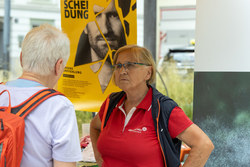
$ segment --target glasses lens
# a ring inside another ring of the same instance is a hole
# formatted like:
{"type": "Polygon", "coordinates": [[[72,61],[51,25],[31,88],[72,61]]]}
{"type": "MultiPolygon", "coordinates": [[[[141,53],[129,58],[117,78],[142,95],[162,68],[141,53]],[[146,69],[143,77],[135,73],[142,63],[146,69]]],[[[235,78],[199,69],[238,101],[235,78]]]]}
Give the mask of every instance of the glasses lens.
{"type": "Polygon", "coordinates": [[[117,69],[121,69],[123,65],[119,63],[118,65],[117,63],[117,69]]]}
{"type": "Polygon", "coordinates": [[[124,64],[126,69],[130,70],[134,68],[135,67],[134,63],[129,62],[124,64]]]}
{"type": "Polygon", "coordinates": [[[116,71],[117,70],[121,69],[122,65],[123,64],[118,63],[120,64],[114,64],[113,67],[116,71]]]}
{"type": "Polygon", "coordinates": [[[121,64],[121,63],[113,65],[114,69],[116,70],[120,70],[122,67],[123,66],[125,70],[131,70],[137,67],[135,66],[138,65],[145,65],[141,63],[131,62],[126,62],[128,63],[121,64]]]}

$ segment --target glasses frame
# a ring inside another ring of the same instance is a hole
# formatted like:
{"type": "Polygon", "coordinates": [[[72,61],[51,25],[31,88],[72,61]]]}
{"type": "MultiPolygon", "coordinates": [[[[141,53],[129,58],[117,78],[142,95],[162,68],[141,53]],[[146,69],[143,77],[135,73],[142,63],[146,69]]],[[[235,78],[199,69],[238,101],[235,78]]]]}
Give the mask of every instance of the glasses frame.
{"type": "Polygon", "coordinates": [[[125,70],[129,70],[128,69],[127,65],[135,65],[148,66],[152,66],[147,64],[135,62],[127,62],[122,64],[120,63],[112,65],[112,68],[115,70],[119,70],[123,67],[125,70]]]}

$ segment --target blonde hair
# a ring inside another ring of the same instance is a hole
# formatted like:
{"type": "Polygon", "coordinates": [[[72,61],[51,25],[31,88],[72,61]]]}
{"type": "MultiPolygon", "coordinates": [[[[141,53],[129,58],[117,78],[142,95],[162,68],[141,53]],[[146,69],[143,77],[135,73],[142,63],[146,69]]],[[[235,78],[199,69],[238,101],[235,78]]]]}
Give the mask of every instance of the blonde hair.
{"type": "Polygon", "coordinates": [[[155,82],[156,76],[156,66],[151,53],[148,49],[144,47],[140,47],[140,46],[133,44],[135,45],[126,45],[118,49],[115,54],[113,61],[115,65],[117,61],[117,59],[120,53],[125,51],[129,51],[131,55],[135,58],[137,62],[142,63],[143,63],[152,67],[152,71],[150,79],[147,82],[147,84],[153,84],[155,82]]]}

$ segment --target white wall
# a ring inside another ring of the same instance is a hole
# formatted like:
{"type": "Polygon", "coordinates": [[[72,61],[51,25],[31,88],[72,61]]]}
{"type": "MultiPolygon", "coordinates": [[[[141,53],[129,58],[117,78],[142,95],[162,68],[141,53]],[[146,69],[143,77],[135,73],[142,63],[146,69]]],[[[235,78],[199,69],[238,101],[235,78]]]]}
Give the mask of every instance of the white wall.
{"type": "Polygon", "coordinates": [[[137,44],[141,46],[143,46],[143,42],[144,38],[143,39],[144,27],[143,28],[144,21],[143,17],[144,13],[144,0],[137,0],[137,44]]]}
{"type": "Polygon", "coordinates": [[[197,18],[196,45],[196,50],[195,71],[250,71],[250,44],[250,18],[249,20],[250,12],[249,8],[250,6],[250,0],[241,0],[237,1],[233,0],[205,0],[203,1],[197,1],[197,18]]]}
{"type": "Polygon", "coordinates": [[[162,6],[168,7],[173,6],[195,6],[196,4],[196,0],[157,0],[158,5],[159,7],[162,6]]]}

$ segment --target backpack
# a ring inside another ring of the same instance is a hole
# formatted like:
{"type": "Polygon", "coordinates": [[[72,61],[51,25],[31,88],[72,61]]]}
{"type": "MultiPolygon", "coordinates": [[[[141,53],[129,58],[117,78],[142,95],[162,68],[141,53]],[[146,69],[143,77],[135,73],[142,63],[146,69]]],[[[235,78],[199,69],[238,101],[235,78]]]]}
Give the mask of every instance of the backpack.
{"type": "Polygon", "coordinates": [[[4,92],[8,92],[9,106],[5,107],[0,106],[0,167],[19,167],[21,162],[23,151],[25,131],[25,123],[24,118],[35,108],[44,101],[50,97],[56,95],[62,95],[61,93],[56,91],[52,89],[47,88],[39,91],[34,94],[29,98],[22,103],[15,107],[11,107],[10,94],[8,90],[4,90],[0,93],[0,97],[4,92]]]}

